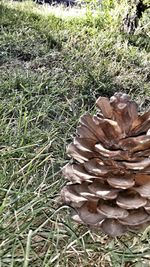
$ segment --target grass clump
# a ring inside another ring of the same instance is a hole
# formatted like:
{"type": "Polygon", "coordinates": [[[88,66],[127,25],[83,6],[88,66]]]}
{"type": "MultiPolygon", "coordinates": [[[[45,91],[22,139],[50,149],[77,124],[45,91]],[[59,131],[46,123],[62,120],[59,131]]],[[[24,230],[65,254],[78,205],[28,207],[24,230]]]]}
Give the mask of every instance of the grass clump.
{"type": "Polygon", "coordinates": [[[68,214],[68,207],[60,207],[59,192],[64,182],[61,173],[61,168],[68,160],[65,151],[66,145],[72,140],[79,116],[86,111],[91,111],[98,95],[110,96],[116,91],[123,91],[131,94],[140,104],[140,108],[148,108],[150,95],[149,82],[150,53],[149,46],[149,38],[150,30],[148,22],[149,12],[146,13],[135,35],[130,37],[121,32],[121,23],[125,9],[125,0],[121,5],[114,1],[106,1],[105,7],[98,9],[95,14],[89,9],[82,15],[66,16],[68,10],[62,11],[61,16],[54,9],[48,12],[46,7],[38,7],[34,4],[27,1],[20,3],[5,1],[0,3],[0,76],[0,112],[1,116],[0,139],[0,197],[1,201],[0,210],[0,238],[1,242],[0,257],[0,266],[21,267],[34,266],[38,267],[59,266],[63,267],[80,266],[85,267],[94,266],[146,266],[149,258],[149,228],[143,234],[128,236],[120,239],[110,240],[105,234],[90,232],[86,227],[74,225],[68,214]]]}

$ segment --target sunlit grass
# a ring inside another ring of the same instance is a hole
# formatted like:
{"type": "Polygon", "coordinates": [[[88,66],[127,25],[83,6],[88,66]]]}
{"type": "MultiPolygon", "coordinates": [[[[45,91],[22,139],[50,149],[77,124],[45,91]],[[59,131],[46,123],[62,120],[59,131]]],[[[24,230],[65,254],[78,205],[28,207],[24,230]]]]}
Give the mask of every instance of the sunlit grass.
{"type": "MultiPolygon", "coordinates": [[[[62,4],[54,4],[50,5],[48,4],[38,5],[35,3],[31,1],[26,1],[19,3],[21,2],[15,2],[7,1],[7,7],[8,5],[11,9],[13,7],[18,8],[23,11],[32,9],[32,12],[45,16],[54,15],[57,17],[68,19],[75,17],[85,17],[90,10],[88,6],[89,5],[83,4],[85,5],[79,3],[78,5],[70,6],[68,6],[68,7],[62,4]]],[[[98,9],[96,12],[96,9],[92,8],[92,14],[95,15],[98,13],[98,9]]]]}

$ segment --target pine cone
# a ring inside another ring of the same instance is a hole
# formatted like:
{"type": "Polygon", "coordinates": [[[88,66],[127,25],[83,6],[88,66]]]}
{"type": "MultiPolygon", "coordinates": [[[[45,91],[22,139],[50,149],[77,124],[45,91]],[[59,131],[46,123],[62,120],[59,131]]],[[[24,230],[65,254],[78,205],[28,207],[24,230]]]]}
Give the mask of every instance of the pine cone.
{"type": "Polygon", "coordinates": [[[103,97],[99,97],[95,105],[102,111],[95,115],[85,114],[80,119],[80,124],[77,128],[76,136],[73,141],[68,147],[67,152],[74,160],[72,164],[67,164],[63,169],[63,174],[69,181],[62,189],[61,194],[63,201],[74,209],[72,216],[76,222],[99,228],[110,236],[114,236],[121,235],[126,232],[132,230],[141,230],[150,224],[150,110],[142,115],[138,114],[136,103],[130,99],[128,95],[120,93],[116,93],[110,99],[103,97]]]}

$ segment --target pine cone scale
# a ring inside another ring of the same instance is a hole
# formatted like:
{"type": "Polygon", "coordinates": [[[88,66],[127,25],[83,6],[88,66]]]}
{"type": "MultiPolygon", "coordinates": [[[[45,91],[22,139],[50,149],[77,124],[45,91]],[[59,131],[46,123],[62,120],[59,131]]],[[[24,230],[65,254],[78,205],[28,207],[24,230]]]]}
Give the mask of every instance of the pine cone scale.
{"type": "Polygon", "coordinates": [[[134,190],[139,193],[142,197],[149,199],[150,199],[150,182],[147,183],[138,187],[135,187],[134,190]]]}
{"type": "Polygon", "coordinates": [[[128,210],[129,209],[137,209],[143,207],[147,205],[147,199],[142,197],[138,194],[135,194],[135,193],[131,191],[131,192],[127,193],[129,194],[124,193],[120,193],[116,200],[116,204],[120,207],[128,210]]]}
{"type": "Polygon", "coordinates": [[[120,220],[118,221],[124,225],[131,226],[135,226],[133,225],[138,226],[139,224],[143,224],[147,222],[148,221],[150,221],[150,218],[148,214],[145,210],[141,208],[142,209],[132,210],[130,211],[128,216],[122,219],[118,219],[120,220]]]}
{"type": "Polygon", "coordinates": [[[129,215],[128,211],[125,211],[127,210],[121,208],[116,205],[111,206],[108,204],[102,203],[104,204],[100,204],[97,209],[100,214],[102,214],[107,218],[115,218],[113,219],[125,218],[129,215]]]}
{"type": "Polygon", "coordinates": [[[97,212],[97,202],[94,202],[90,201],[92,202],[83,204],[83,206],[79,208],[78,212],[79,216],[84,223],[94,225],[102,222],[106,217],[104,215],[97,212]]]}
{"type": "Polygon", "coordinates": [[[104,116],[105,117],[111,119],[113,115],[113,111],[109,101],[108,98],[104,97],[99,97],[96,102],[97,107],[101,110],[104,116]]]}
{"type": "Polygon", "coordinates": [[[122,235],[123,234],[127,231],[127,227],[119,222],[117,219],[106,219],[102,222],[101,227],[101,228],[104,232],[113,237],[122,235]]]}
{"type": "Polygon", "coordinates": [[[135,136],[148,131],[150,127],[150,111],[149,111],[144,114],[140,116],[138,116],[138,117],[134,122],[133,124],[130,132],[129,135],[131,135],[135,136]]]}
{"type": "Polygon", "coordinates": [[[119,191],[115,189],[113,191],[112,188],[110,186],[105,183],[100,182],[99,180],[95,179],[95,181],[88,186],[89,190],[97,196],[102,198],[103,199],[116,199],[119,191]]]}
{"type": "Polygon", "coordinates": [[[107,178],[107,181],[109,184],[110,185],[114,188],[126,189],[131,188],[135,185],[135,183],[134,178],[130,177],[122,176],[124,177],[113,177],[107,178]]]}

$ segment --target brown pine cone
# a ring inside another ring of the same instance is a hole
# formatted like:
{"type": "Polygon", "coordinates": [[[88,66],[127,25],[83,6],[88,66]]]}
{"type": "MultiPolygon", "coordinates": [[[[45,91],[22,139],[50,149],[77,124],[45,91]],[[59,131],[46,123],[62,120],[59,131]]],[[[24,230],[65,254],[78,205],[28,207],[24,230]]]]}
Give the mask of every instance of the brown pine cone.
{"type": "Polygon", "coordinates": [[[74,211],[72,216],[75,221],[102,229],[103,231],[111,236],[121,235],[129,230],[141,230],[150,224],[150,110],[142,115],[138,114],[136,103],[130,99],[128,95],[120,93],[116,93],[110,99],[103,97],[99,97],[96,103],[101,112],[93,116],[86,114],[81,117],[79,126],[77,128],[76,136],[73,141],[68,147],[67,152],[74,160],[74,164],[67,164],[63,169],[63,175],[70,181],[62,188],[61,195],[64,202],[72,207],[74,211]]]}

